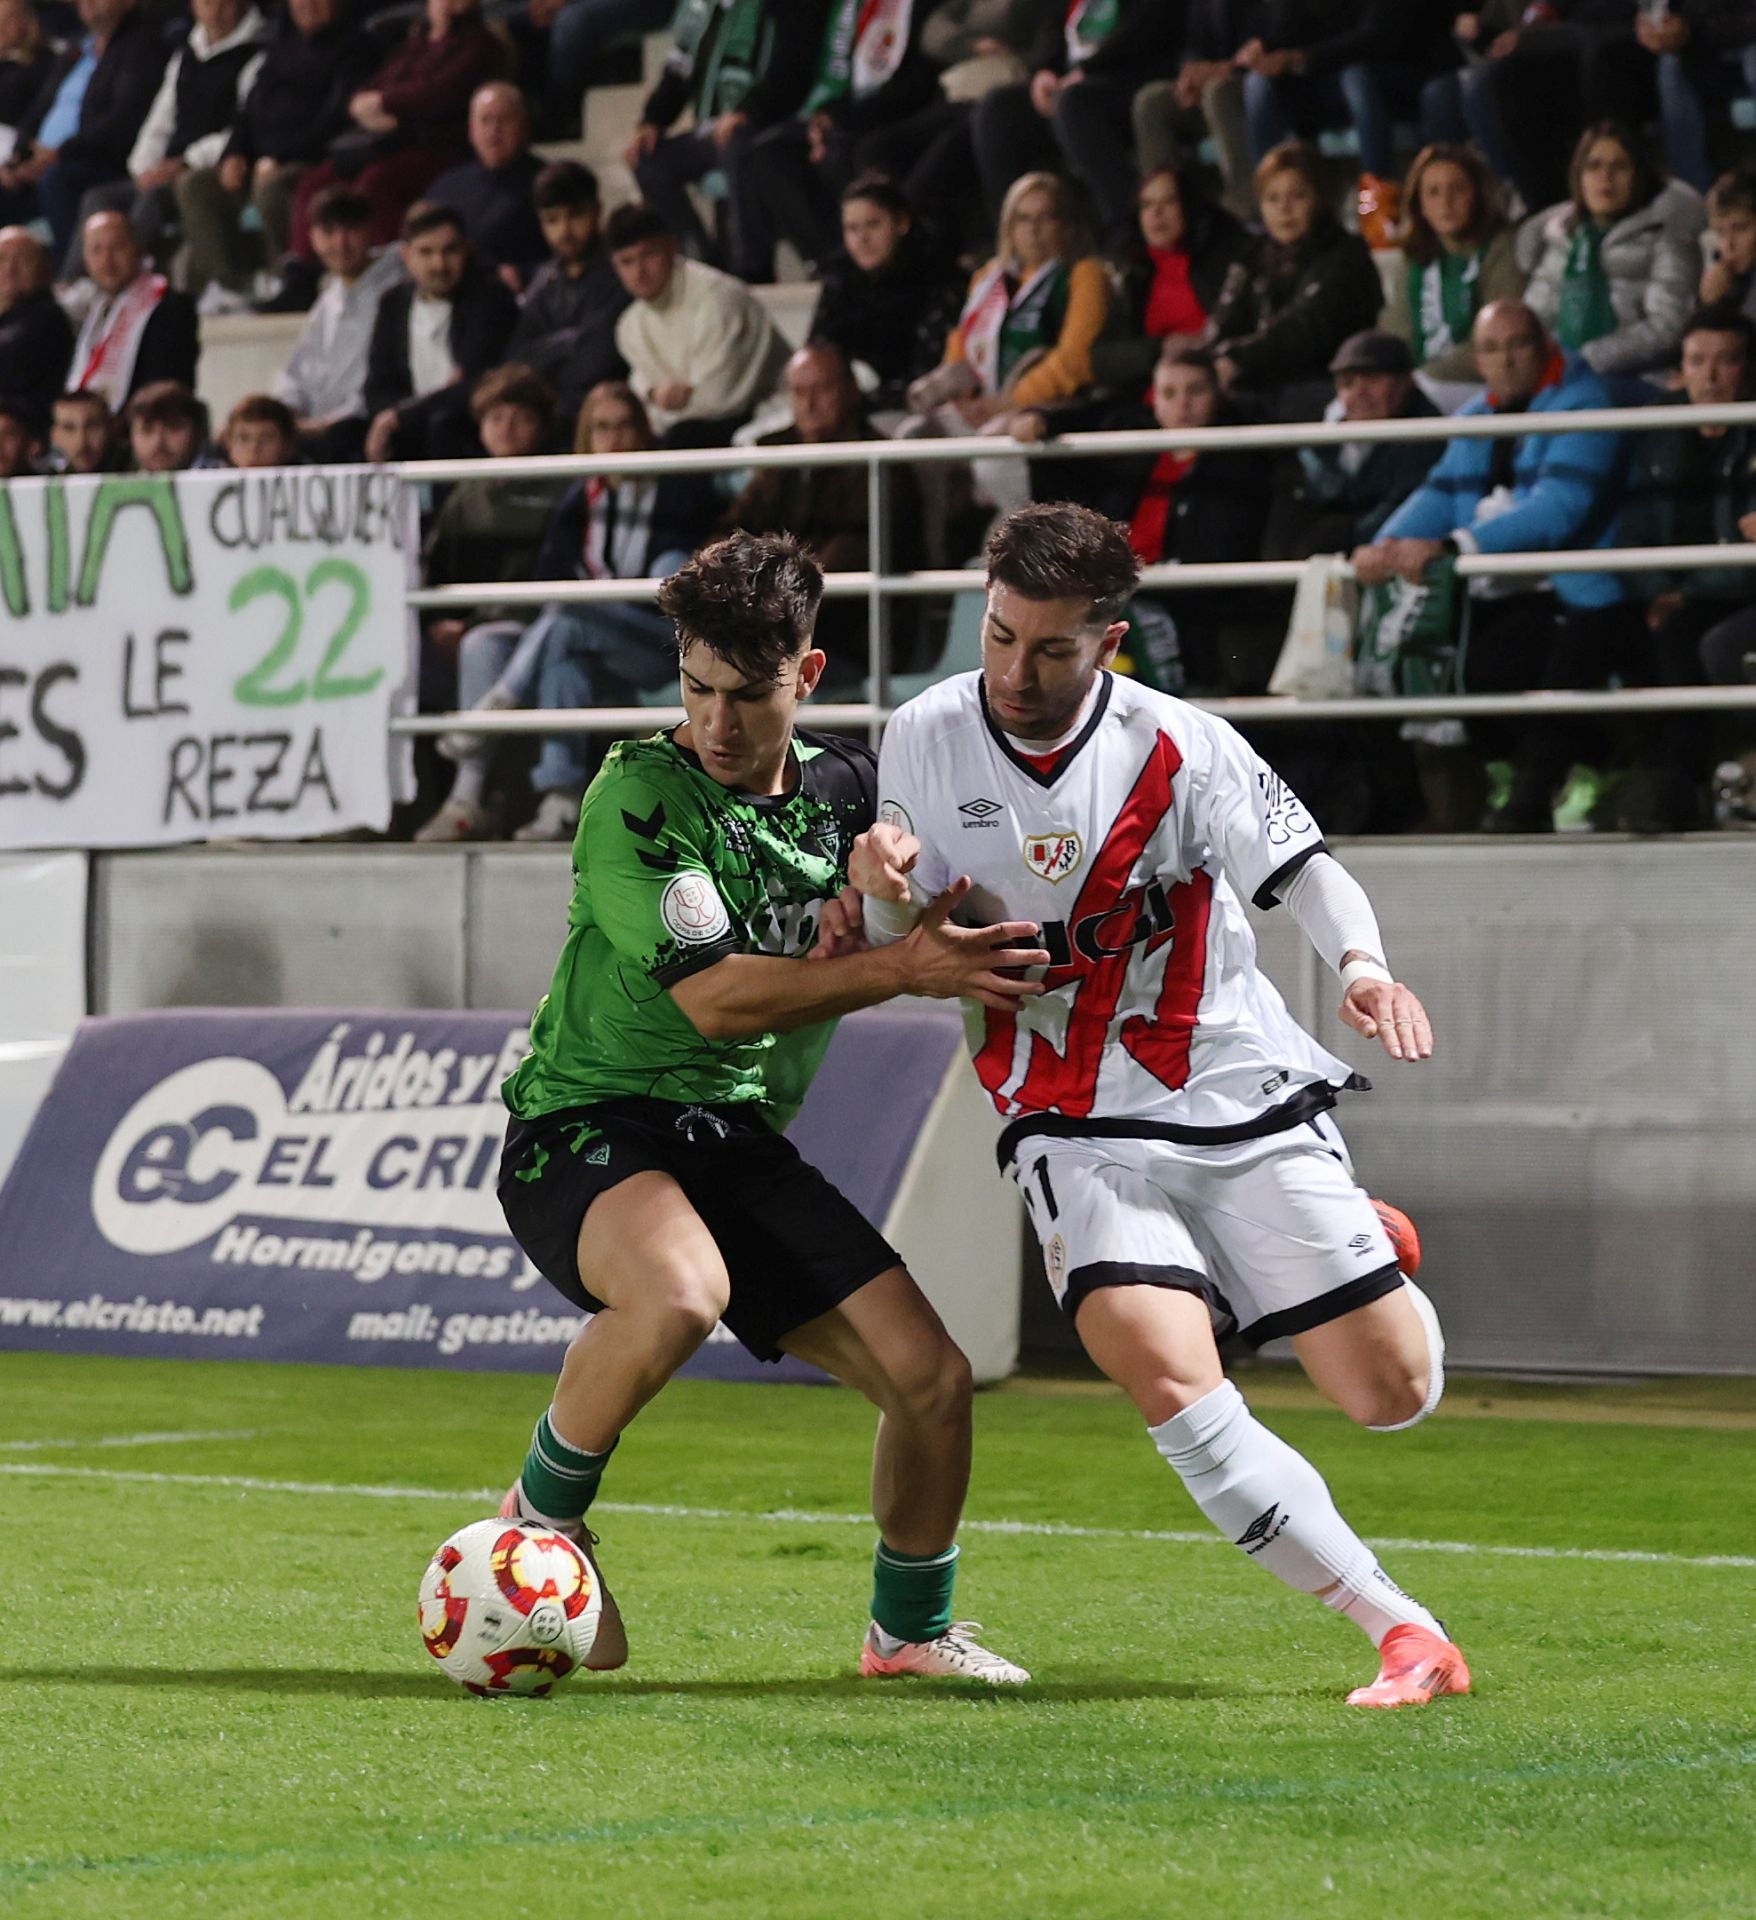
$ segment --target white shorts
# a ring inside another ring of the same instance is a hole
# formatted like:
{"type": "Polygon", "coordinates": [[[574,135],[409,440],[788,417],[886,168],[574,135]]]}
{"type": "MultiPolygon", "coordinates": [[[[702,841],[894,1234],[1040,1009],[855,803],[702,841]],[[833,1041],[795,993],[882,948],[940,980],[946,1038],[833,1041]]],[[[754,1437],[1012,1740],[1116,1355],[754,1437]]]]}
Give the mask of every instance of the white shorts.
{"type": "Polygon", "coordinates": [[[1023,1193],[1058,1303],[1072,1318],[1091,1291],[1118,1285],[1160,1286],[1191,1292],[1207,1301],[1219,1339],[1236,1329],[1251,1346],[1314,1328],[1396,1290],[1402,1283],[1392,1247],[1367,1194],[1356,1184],[1340,1132],[1325,1114],[1290,1130],[1230,1146],[1200,1147],[1150,1139],[1031,1135],[1019,1140],[1009,1171],[1023,1193]]]}

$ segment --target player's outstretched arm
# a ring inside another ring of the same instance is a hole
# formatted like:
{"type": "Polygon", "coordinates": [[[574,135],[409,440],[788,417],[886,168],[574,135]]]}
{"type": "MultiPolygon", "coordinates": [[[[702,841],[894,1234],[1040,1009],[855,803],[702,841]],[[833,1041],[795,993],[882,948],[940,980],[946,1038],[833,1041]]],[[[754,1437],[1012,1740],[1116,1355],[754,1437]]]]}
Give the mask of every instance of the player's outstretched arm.
{"type": "Polygon", "coordinates": [[[1351,950],[1344,958],[1342,974],[1345,989],[1339,1012],[1342,1021],[1366,1038],[1378,1038],[1391,1058],[1413,1062],[1430,1058],[1434,1049],[1431,1025],[1421,1001],[1405,986],[1387,977],[1377,977],[1379,968],[1373,957],[1351,950]],[[1350,970],[1367,963],[1374,971],[1349,979],[1350,970]]]}
{"type": "Polygon", "coordinates": [[[1368,897],[1356,879],[1326,851],[1309,857],[1279,894],[1319,954],[1339,975],[1343,989],[1339,1018],[1365,1038],[1378,1038],[1391,1058],[1413,1062],[1431,1057],[1434,1042],[1430,1022],[1418,998],[1394,977],[1384,957],[1384,943],[1368,897]]]}
{"type": "Polygon", "coordinates": [[[965,876],[931,901],[906,937],[887,946],[803,966],[794,958],[735,953],[675,983],[669,990],[678,1006],[705,1040],[734,1040],[793,1030],[907,994],[939,998],[971,998],[990,1008],[1007,1009],[1042,990],[1040,983],[1018,979],[1013,970],[1048,966],[1049,954],[1037,945],[1041,931],[1031,922],[1005,922],[982,928],[962,928],[948,918],[972,885],[965,876]]]}

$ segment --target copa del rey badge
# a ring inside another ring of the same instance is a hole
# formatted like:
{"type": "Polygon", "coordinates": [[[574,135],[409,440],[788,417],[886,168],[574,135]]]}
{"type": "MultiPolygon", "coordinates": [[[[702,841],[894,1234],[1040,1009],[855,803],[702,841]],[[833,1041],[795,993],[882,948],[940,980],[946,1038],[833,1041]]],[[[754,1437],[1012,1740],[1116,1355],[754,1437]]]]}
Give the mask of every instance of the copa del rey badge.
{"type": "Polygon", "coordinates": [[[1031,872],[1051,882],[1057,882],[1077,868],[1081,860],[1082,846],[1079,836],[1069,831],[1028,835],[1023,842],[1024,859],[1031,872]]]}

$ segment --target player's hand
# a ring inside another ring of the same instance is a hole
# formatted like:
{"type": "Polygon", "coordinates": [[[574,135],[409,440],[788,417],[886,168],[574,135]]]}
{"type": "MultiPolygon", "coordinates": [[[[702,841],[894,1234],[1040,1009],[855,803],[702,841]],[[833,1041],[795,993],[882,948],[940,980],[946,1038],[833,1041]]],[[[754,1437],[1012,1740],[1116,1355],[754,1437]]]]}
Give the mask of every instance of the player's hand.
{"type": "Polygon", "coordinates": [[[1357,979],[1343,998],[1339,1011],[1342,1021],[1367,1039],[1377,1037],[1390,1057],[1411,1062],[1431,1058],[1434,1040],[1428,1016],[1419,999],[1404,985],[1357,979]]]}
{"type": "Polygon", "coordinates": [[[816,941],[806,955],[807,960],[833,959],[867,950],[868,944],[864,930],[861,896],[851,885],[838,896],[823,902],[816,941]]]}
{"type": "Polygon", "coordinates": [[[881,821],[857,837],[850,852],[848,872],[850,887],[862,895],[905,906],[911,897],[908,879],[921,851],[917,837],[891,822],[881,821]]]}
{"type": "Polygon", "coordinates": [[[934,998],[969,998],[995,1011],[1015,1012],[1019,1000],[1042,993],[1042,983],[1020,979],[1014,971],[1049,965],[1051,955],[1039,945],[1041,928],[1030,922],[1004,922],[982,928],[962,928],[950,923],[949,915],[971,890],[972,881],[965,875],[935,897],[897,951],[903,955],[910,991],[934,998]]]}

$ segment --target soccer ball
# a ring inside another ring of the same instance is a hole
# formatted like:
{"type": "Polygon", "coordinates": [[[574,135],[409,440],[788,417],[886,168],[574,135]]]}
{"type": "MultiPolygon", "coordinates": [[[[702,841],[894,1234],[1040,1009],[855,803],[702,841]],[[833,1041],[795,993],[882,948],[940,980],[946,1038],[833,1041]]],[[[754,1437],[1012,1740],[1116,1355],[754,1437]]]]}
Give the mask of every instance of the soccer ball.
{"type": "Polygon", "coordinates": [[[511,1520],[487,1518],[460,1529],[438,1549],[429,1563],[420,1586],[419,1618],[424,1646],[450,1678],[477,1695],[543,1696],[586,1659],[594,1641],[602,1611],[602,1588],[593,1566],[575,1542],[547,1527],[511,1520]]]}

